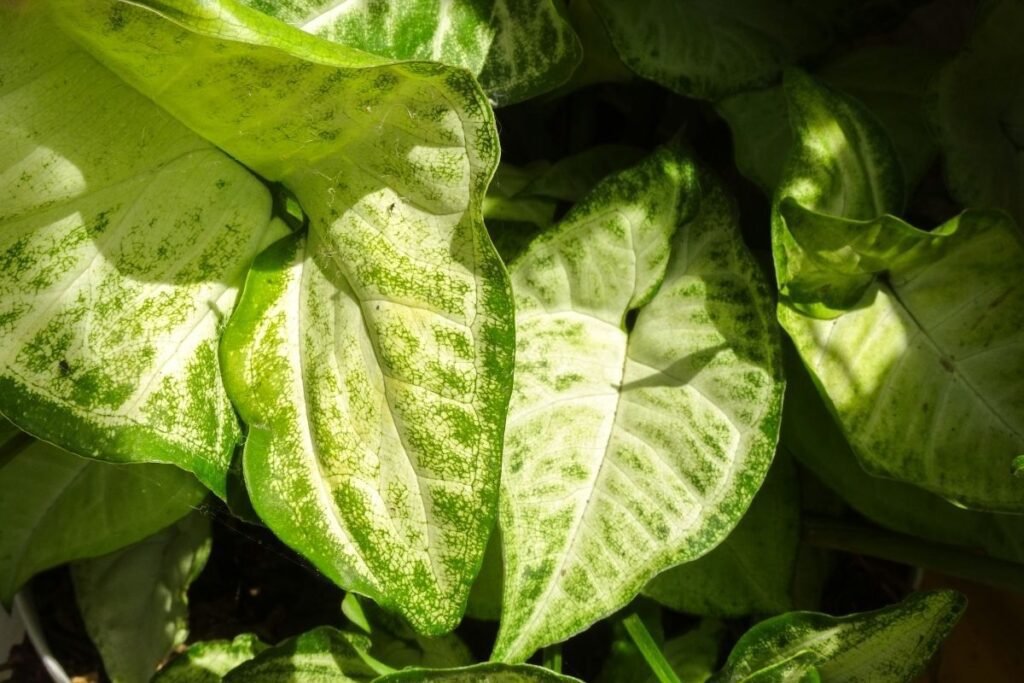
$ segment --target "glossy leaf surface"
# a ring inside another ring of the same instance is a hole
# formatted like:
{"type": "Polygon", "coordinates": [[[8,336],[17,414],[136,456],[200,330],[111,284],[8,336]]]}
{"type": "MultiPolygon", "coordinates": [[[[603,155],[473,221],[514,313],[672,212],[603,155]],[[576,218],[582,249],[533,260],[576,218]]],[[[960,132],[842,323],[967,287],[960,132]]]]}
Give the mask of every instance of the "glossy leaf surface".
{"type": "Polygon", "coordinates": [[[511,303],[503,267],[483,229],[479,206],[498,154],[492,116],[483,95],[467,73],[432,63],[396,63],[315,38],[228,0],[216,3],[61,3],[65,25],[97,55],[183,121],[268,178],[280,181],[293,192],[310,221],[308,242],[274,246],[248,280],[244,300],[221,345],[229,392],[251,430],[243,462],[254,508],[278,536],[311,559],[330,578],[401,611],[423,633],[450,630],[461,615],[469,585],[481,559],[496,505],[499,458],[513,352],[511,303]]]}
{"type": "Polygon", "coordinates": [[[678,152],[662,149],[639,165],[601,182],[556,228],[538,238],[510,268],[517,309],[517,369],[506,435],[501,514],[505,566],[504,609],[495,658],[522,661],[540,646],[566,638],[628,602],[657,571],[703,554],[720,541],[740,518],[763,479],[774,450],[782,388],[777,345],[765,283],[736,232],[734,207],[713,180],[702,177],[705,193],[699,196],[693,164],[678,152]]]}
{"type": "Polygon", "coordinates": [[[0,339],[0,411],[25,430],[83,455],[124,462],[166,462],[188,469],[222,498],[227,469],[240,432],[217,366],[217,338],[232,308],[247,267],[268,238],[270,195],[255,177],[134,91],[73,43],[37,7],[0,10],[0,144],[0,339]]]}
{"type": "Polygon", "coordinates": [[[170,527],[144,540],[108,555],[72,564],[72,574],[78,606],[90,637],[100,652],[106,673],[113,683],[147,683],[174,648],[184,643],[188,635],[187,589],[205,566],[211,545],[209,520],[199,513],[193,513],[170,527]]]}

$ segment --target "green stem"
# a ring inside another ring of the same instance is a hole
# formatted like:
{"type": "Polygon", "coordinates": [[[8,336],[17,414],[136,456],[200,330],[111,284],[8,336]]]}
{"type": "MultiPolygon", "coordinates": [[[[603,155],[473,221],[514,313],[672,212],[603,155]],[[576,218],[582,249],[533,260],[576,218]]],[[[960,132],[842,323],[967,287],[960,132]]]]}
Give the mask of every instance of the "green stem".
{"type": "Polygon", "coordinates": [[[971,552],[959,547],[938,543],[861,524],[820,517],[807,516],[803,521],[803,535],[806,542],[817,547],[868,556],[927,569],[996,587],[1024,593],[1024,565],[971,552]]]}
{"type": "Polygon", "coordinates": [[[557,673],[562,673],[562,649],[561,644],[557,644],[543,648],[542,655],[542,665],[546,668],[557,673]]]}
{"type": "Polygon", "coordinates": [[[623,619],[622,623],[654,674],[660,683],[681,683],[681,681],[665,658],[660,648],[651,636],[638,614],[633,613],[623,619]]]}

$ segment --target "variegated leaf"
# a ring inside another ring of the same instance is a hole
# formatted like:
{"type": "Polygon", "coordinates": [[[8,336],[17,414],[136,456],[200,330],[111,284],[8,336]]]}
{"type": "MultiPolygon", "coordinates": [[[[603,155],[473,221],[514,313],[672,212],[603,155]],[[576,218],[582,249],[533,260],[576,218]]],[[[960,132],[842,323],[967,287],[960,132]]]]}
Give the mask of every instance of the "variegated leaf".
{"type": "Polygon", "coordinates": [[[582,49],[578,38],[563,14],[562,0],[356,0],[341,2],[336,0],[241,0],[246,4],[328,40],[392,59],[435,61],[467,69],[476,76],[496,106],[511,104],[553,89],[567,80],[582,58],[582,49]]]}
{"type": "Polygon", "coordinates": [[[661,149],[646,161],[601,183],[552,231],[539,237],[510,268],[517,308],[517,368],[506,434],[500,520],[506,564],[502,622],[494,657],[511,662],[525,659],[538,647],[566,638],[627,603],[656,572],[707,552],[733,528],[761,484],[775,449],[782,389],[778,346],[766,284],[738,236],[734,207],[714,181],[704,177],[705,194],[700,198],[693,164],[677,152],[661,149]]]}
{"type": "Polygon", "coordinates": [[[460,683],[581,683],[578,679],[560,674],[545,668],[528,664],[510,665],[495,663],[484,663],[471,666],[453,669],[408,669],[380,677],[374,683],[431,683],[435,682],[460,683]]]}
{"type": "Polygon", "coordinates": [[[466,72],[437,64],[395,63],[319,39],[232,2],[64,2],[60,3],[65,27],[138,88],[265,177],[283,182],[295,195],[310,221],[309,241],[288,240],[273,247],[248,279],[243,300],[221,346],[229,392],[251,430],[243,459],[254,508],[278,536],[314,561],[331,578],[400,611],[422,633],[449,631],[460,618],[472,578],[479,567],[496,510],[501,441],[510,386],[514,331],[507,278],[482,225],[481,203],[498,154],[493,116],[479,87],[466,72]]]}
{"type": "Polygon", "coordinates": [[[270,195],[255,177],[134,91],[59,32],[38,6],[0,12],[0,183],[0,411],[26,431],[81,454],[117,461],[155,461],[176,464],[195,473],[209,488],[224,497],[226,472],[240,432],[218,370],[217,340],[250,261],[268,239],[270,195]]]}
{"type": "Polygon", "coordinates": [[[837,618],[809,612],[788,613],[757,624],[737,642],[724,668],[711,679],[714,683],[767,683],[774,681],[820,680],[830,683],[902,683],[913,679],[927,663],[958,620],[966,605],[966,600],[954,591],[913,594],[902,602],[880,610],[837,618]]]}
{"type": "Polygon", "coordinates": [[[1011,462],[1024,451],[1024,306],[1024,284],[1020,277],[1024,239],[1005,213],[967,212],[931,232],[921,231],[887,214],[900,198],[898,170],[878,123],[804,76],[786,83],[797,147],[775,201],[773,224],[777,268],[783,296],[778,316],[827,399],[863,466],[873,473],[906,481],[968,506],[999,511],[1024,511],[1024,482],[1011,475],[1011,462]]]}

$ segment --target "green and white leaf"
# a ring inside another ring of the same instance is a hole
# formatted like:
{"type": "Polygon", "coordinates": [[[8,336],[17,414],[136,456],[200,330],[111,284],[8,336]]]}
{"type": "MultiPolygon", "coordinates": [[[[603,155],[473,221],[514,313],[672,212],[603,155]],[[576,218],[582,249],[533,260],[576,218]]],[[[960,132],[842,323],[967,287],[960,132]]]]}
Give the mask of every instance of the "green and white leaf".
{"type": "Polygon", "coordinates": [[[217,367],[217,339],[249,263],[273,231],[269,224],[270,196],[262,184],[245,169],[183,127],[62,36],[37,4],[0,12],[0,174],[0,358],[0,411],[25,431],[84,455],[122,462],[166,462],[189,470],[223,498],[226,472],[240,432],[217,367]]]}
{"type": "Polygon", "coordinates": [[[400,669],[408,667],[447,668],[469,665],[473,662],[472,654],[463,641],[454,633],[433,637],[419,635],[401,617],[386,611],[366,600],[361,600],[353,593],[348,593],[342,603],[342,611],[349,620],[369,637],[372,643],[368,653],[377,660],[394,669],[400,669]]]}
{"type": "Polygon", "coordinates": [[[843,3],[775,0],[637,0],[627,3],[616,0],[591,0],[591,4],[601,17],[623,62],[640,76],[658,83],[684,96],[710,100],[769,83],[778,77],[783,67],[830,45],[837,12],[843,3]]]}
{"type": "Polygon", "coordinates": [[[108,555],[73,563],[72,573],[77,601],[87,632],[101,655],[106,673],[113,683],[146,683],[151,680],[158,666],[178,646],[185,642],[188,635],[187,591],[204,567],[210,551],[211,542],[209,520],[199,513],[193,513],[170,527],[144,540],[108,555]]]}
{"type": "Polygon", "coordinates": [[[187,514],[200,502],[207,491],[190,474],[172,466],[153,464],[117,465],[73,455],[41,441],[31,441],[0,458],[0,520],[0,600],[7,606],[19,588],[36,573],[70,561],[100,556],[137,542],[170,525],[187,514]]]}
{"type": "Polygon", "coordinates": [[[497,663],[484,663],[467,667],[446,670],[408,669],[380,677],[374,683],[388,683],[415,682],[430,683],[436,681],[450,683],[582,683],[576,678],[563,675],[542,667],[526,664],[512,665],[497,663]]]}
{"type": "MultiPolygon", "coordinates": [[[[902,164],[908,186],[915,186],[938,154],[937,143],[928,124],[925,103],[929,83],[941,64],[938,55],[924,50],[896,45],[872,45],[849,52],[825,64],[814,73],[816,77],[860,101],[880,122],[891,140],[902,164]]],[[[794,140],[787,121],[786,98],[781,86],[736,93],[719,101],[715,106],[731,128],[736,163],[742,172],[770,195],[774,194],[794,140]]]]}
{"type": "Polygon", "coordinates": [[[775,448],[782,388],[779,352],[767,286],[736,230],[736,210],[714,181],[703,177],[704,195],[700,198],[694,164],[678,152],[662,149],[640,165],[605,180],[554,229],[540,236],[510,268],[517,308],[517,373],[506,432],[500,523],[503,537],[505,573],[502,625],[494,655],[499,660],[520,662],[541,646],[563,640],[630,601],[657,572],[705,553],[722,540],[743,514],[764,477],[775,448]],[[625,324],[631,310],[637,315],[632,330],[625,324]]]}
{"type": "Polygon", "coordinates": [[[395,63],[316,38],[233,2],[101,2],[88,4],[52,0],[60,5],[65,27],[119,73],[179,118],[268,179],[280,181],[295,195],[310,222],[308,240],[289,239],[271,248],[248,279],[243,300],[223,339],[222,356],[228,390],[250,430],[243,465],[254,508],[279,537],[312,560],[325,575],[402,613],[421,633],[436,634],[450,630],[461,616],[469,586],[480,563],[495,514],[502,438],[514,349],[511,299],[503,266],[484,231],[480,206],[497,158],[497,138],[488,102],[468,73],[437,64],[395,63]]]}
{"type": "Polygon", "coordinates": [[[674,610],[691,614],[714,616],[736,616],[780,613],[792,608],[792,587],[799,535],[800,498],[795,469],[788,457],[777,455],[766,479],[747,512],[728,536],[710,552],[695,560],[674,567],[656,576],[644,589],[645,595],[674,610]]]}
{"type": "Polygon", "coordinates": [[[836,97],[802,76],[789,103],[801,152],[793,156],[772,213],[777,268],[783,298],[778,317],[829,403],[862,465],[871,473],[909,482],[967,506],[1010,513],[1024,511],[1024,482],[1011,476],[1011,461],[1024,450],[1024,344],[1024,285],[1020,278],[1024,241],[1011,220],[1003,213],[967,212],[931,232],[921,231],[885,213],[896,201],[897,175],[886,155],[877,124],[835,104],[836,97]],[[844,113],[828,119],[827,107],[844,113]]]}
{"type": "Polygon", "coordinates": [[[280,683],[284,681],[300,681],[304,683],[368,683],[387,670],[368,655],[370,640],[364,636],[340,631],[330,627],[321,626],[260,651],[252,658],[226,674],[223,679],[224,683],[280,683]]]}
{"type": "Polygon", "coordinates": [[[970,208],[1000,208],[1011,214],[1019,226],[1024,226],[1024,82],[1013,75],[1024,67],[1024,45],[1019,37],[1024,23],[1024,5],[1017,0],[993,0],[979,5],[979,14],[973,32],[957,57],[944,68],[936,82],[932,99],[933,113],[945,162],[946,175],[950,191],[959,202],[970,208]]]}
{"type": "Polygon", "coordinates": [[[870,475],[864,471],[799,359],[786,366],[787,387],[784,414],[799,415],[800,419],[783,423],[780,443],[822,481],[858,512],[878,524],[901,533],[925,538],[941,543],[982,548],[990,555],[1024,564],[1024,517],[1013,514],[986,513],[957,506],[934,494],[907,483],[870,475]]]}
{"type": "Polygon", "coordinates": [[[241,0],[244,4],[281,19],[321,38],[395,60],[427,60],[467,69],[477,78],[497,107],[528,99],[553,89],[569,79],[582,57],[581,43],[565,17],[561,0],[405,0],[399,3],[388,0],[358,0],[342,2],[335,0],[241,0]]]}
{"type": "Polygon", "coordinates": [[[204,641],[192,644],[185,652],[176,657],[153,678],[153,683],[221,683],[223,676],[233,669],[252,659],[258,654],[269,647],[252,634],[243,634],[236,637],[231,641],[223,640],[204,641]]]}
{"type": "Polygon", "coordinates": [[[880,610],[838,618],[810,612],[792,612],[761,622],[742,636],[733,649],[724,668],[712,680],[718,683],[818,680],[834,683],[906,683],[921,671],[950,632],[966,606],[966,600],[954,591],[913,594],[900,603],[880,610]]]}
{"type": "Polygon", "coordinates": [[[504,567],[502,559],[502,546],[500,529],[495,529],[488,542],[481,568],[475,579],[467,600],[466,616],[479,620],[496,621],[500,620],[503,588],[503,577],[504,567]]]}

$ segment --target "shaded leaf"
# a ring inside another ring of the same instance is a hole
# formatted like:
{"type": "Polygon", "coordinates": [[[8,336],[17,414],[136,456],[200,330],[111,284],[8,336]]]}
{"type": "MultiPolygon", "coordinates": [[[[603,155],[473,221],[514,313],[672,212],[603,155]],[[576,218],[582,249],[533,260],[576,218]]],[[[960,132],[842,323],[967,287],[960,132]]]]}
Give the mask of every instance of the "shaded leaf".
{"type": "Polygon", "coordinates": [[[934,87],[933,115],[939,131],[949,189],[958,201],[970,208],[1000,208],[1010,213],[1020,225],[1024,225],[1024,172],[1021,161],[1024,156],[1024,89],[1015,75],[1024,65],[1024,43],[1019,39],[1024,27],[1024,4],[1016,0],[994,0],[981,3],[975,28],[958,56],[943,69],[934,87]]]}
{"type": "Polygon", "coordinates": [[[0,465],[0,518],[5,522],[0,527],[0,600],[8,605],[20,586],[38,572],[70,561],[103,555],[141,540],[181,518],[203,499],[206,491],[191,475],[177,468],[156,464],[116,465],[76,456],[35,440],[20,449],[0,465]]]}
{"type": "Polygon", "coordinates": [[[724,668],[712,680],[717,682],[824,681],[839,683],[903,683],[913,678],[927,663],[953,627],[967,604],[963,597],[952,591],[913,594],[900,603],[880,610],[837,618],[809,612],[788,613],[759,623],[742,636],[735,646],[724,668]]]}
{"type": "Polygon", "coordinates": [[[799,538],[799,492],[792,462],[786,457],[777,455],[767,478],[739,523],[723,541],[706,555],[668,570],[655,577],[644,589],[644,594],[675,610],[698,615],[735,616],[778,613],[792,608],[791,586],[799,538]]]}
{"type": "Polygon", "coordinates": [[[403,681],[421,682],[443,681],[457,683],[579,683],[579,679],[559,674],[544,668],[527,664],[513,665],[494,663],[486,663],[458,669],[440,670],[412,669],[389,674],[377,679],[376,683],[395,683],[403,681]]]}
{"type": "Polygon", "coordinates": [[[188,635],[187,589],[206,565],[211,543],[209,520],[197,513],[193,513],[170,527],[144,540],[105,556],[76,562],[71,566],[76,598],[87,632],[99,651],[107,674],[113,683],[147,683],[153,677],[158,665],[178,646],[185,642],[188,635]]]}

